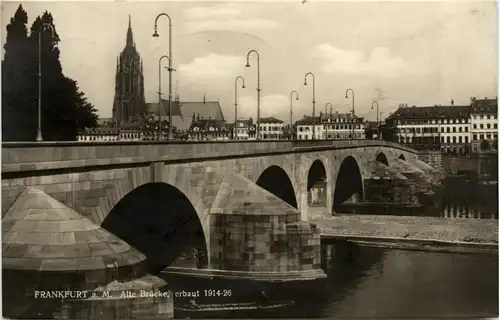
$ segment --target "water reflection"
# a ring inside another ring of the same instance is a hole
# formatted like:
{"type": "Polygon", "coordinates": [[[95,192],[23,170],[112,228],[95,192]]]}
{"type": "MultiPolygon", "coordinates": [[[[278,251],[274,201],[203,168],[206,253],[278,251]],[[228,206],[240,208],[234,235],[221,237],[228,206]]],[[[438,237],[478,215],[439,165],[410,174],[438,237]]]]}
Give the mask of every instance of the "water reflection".
{"type": "Polygon", "coordinates": [[[321,317],[355,317],[399,318],[406,317],[489,317],[498,315],[498,257],[486,255],[466,255],[394,250],[360,247],[354,260],[344,260],[334,256],[325,266],[325,270],[328,274],[327,292],[322,303],[317,303],[321,310],[321,317]]]}

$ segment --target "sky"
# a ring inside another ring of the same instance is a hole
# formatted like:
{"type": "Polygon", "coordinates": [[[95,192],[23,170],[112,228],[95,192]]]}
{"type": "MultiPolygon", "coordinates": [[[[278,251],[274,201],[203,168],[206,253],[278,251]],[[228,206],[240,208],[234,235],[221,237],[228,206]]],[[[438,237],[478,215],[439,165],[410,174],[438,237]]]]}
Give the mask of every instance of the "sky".
{"type": "MultiPolygon", "coordinates": [[[[59,46],[64,74],[74,79],[103,117],[111,117],[114,96],[116,61],[125,44],[129,15],[137,48],[144,62],[146,102],[158,101],[158,58],[168,53],[168,20],[163,16],[158,23],[159,38],[153,38],[155,16],[165,12],[172,18],[172,51],[174,96],[178,92],[181,101],[202,101],[205,94],[207,100],[219,100],[225,117],[229,122],[234,120],[235,77],[244,76],[246,89],[238,89],[238,118],[256,117],[257,100],[257,63],[255,54],[250,57],[250,68],[245,68],[247,51],[254,49],[260,53],[261,117],[274,116],[288,123],[290,115],[290,91],[297,90],[300,100],[293,100],[294,121],[312,113],[313,88],[310,76],[304,87],[304,75],[311,71],[315,76],[316,116],[331,102],[334,112],[349,112],[353,98],[345,98],[346,89],[353,88],[356,115],[375,121],[377,112],[371,109],[372,101],[377,100],[383,119],[403,102],[409,105],[449,105],[452,98],[456,105],[468,104],[472,96],[480,98],[497,96],[498,50],[498,32],[496,4],[492,1],[338,1],[298,0],[294,1],[184,2],[23,2],[23,8],[27,11],[30,25],[36,17],[46,10],[52,13],[57,31],[61,39],[59,46]]],[[[20,2],[2,2],[2,41],[5,42],[5,28],[20,2]]],[[[163,68],[162,91],[168,93],[168,73],[163,68]]]]}

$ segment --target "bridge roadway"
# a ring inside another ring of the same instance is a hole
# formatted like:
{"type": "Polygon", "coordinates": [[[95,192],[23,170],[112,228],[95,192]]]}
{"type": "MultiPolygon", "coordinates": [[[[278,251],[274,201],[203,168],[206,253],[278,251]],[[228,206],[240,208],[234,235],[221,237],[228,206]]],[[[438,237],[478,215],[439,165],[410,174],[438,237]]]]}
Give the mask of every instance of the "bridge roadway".
{"type": "Polygon", "coordinates": [[[80,167],[91,167],[121,165],[138,165],[155,162],[162,162],[166,164],[208,161],[297,153],[315,152],[329,150],[371,147],[388,147],[416,154],[415,150],[396,143],[380,140],[307,140],[303,141],[279,140],[264,140],[262,141],[164,141],[84,142],[10,142],[2,143],[2,174],[17,173],[25,171],[52,170],[80,167]]]}

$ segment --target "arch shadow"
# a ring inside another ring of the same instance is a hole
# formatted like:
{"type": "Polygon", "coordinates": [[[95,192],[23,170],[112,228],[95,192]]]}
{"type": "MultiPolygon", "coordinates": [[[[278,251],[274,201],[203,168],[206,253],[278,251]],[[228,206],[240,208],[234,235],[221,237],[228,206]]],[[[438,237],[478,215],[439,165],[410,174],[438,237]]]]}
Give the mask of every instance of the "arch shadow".
{"type": "Polygon", "coordinates": [[[203,268],[208,266],[208,251],[204,232],[197,213],[190,201],[180,190],[167,183],[147,183],[136,188],[123,197],[113,208],[103,222],[101,226],[145,254],[147,271],[153,274],[157,274],[165,268],[173,263],[181,256],[189,256],[195,268],[203,268]]]}
{"type": "Polygon", "coordinates": [[[389,164],[388,160],[386,156],[383,152],[381,152],[377,154],[376,161],[380,162],[386,165],[387,166],[389,166],[389,164]]]}
{"type": "Polygon", "coordinates": [[[280,167],[276,165],[272,165],[262,172],[258,179],[257,178],[256,184],[262,188],[273,194],[282,200],[286,202],[295,208],[298,209],[297,201],[293,185],[285,170],[280,167]]]}
{"type": "Polygon", "coordinates": [[[406,159],[404,155],[405,154],[402,154],[397,158],[404,161],[406,161],[406,159]]]}
{"type": "Polygon", "coordinates": [[[343,161],[340,167],[335,184],[335,187],[333,203],[333,212],[338,212],[340,208],[340,205],[355,195],[358,200],[363,200],[363,180],[359,166],[357,162],[354,157],[348,155],[343,161]]]}
{"type": "Polygon", "coordinates": [[[326,168],[321,160],[317,159],[311,165],[308,172],[307,185],[307,200],[309,206],[326,206],[326,168]]]}

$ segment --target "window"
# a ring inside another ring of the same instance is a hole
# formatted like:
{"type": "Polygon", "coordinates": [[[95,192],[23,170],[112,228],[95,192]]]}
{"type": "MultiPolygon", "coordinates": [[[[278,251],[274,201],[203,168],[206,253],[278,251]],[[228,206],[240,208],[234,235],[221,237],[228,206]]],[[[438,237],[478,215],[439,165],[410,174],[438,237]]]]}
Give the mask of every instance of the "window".
{"type": "Polygon", "coordinates": [[[461,143],[462,143],[462,136],[459,136],[458,142],[461,143]]]}
{"type": "Polygon", "coordinates": [[[441,133],[444,133],[444,129],[445,128],[441,127],[441,133]]]}
{"type": "Polygon", "coordinates": [[[465,138],[465,143],[469,143],[468,138],[467,136],[463,137],[465,138]]]}
{"type": "Polygon", "coordinates": [[[447,133],[450,133],[450,127],[447,127],[446,130],[447,133]]]}
{"type": "Polygon", "coordinates": [[[477,140],[477,134],[473,134],[473,140],[477,140]]]}
{"type": "Polygon", "coordinates": [[[473,124],[473,129],[477,129],[477,124],[473,124]]]}
{"type": "Polygon", "coordinates": [[[468,132],[468,127],[464,127],[464,131],[467,132],[468,132]]]}
{"type": "Polygon", "coordinates": [[[454,144],[458,141],[457,140],[456,138],[458,137],[454,136],[453,137],[453,142],[454,144]]]}
{"type": "Polygon", "coordinates": [[[447,140],[447,143],[450,143],[450,137],[448,136],[446,140],[447,140]]]}
{"type": "Polygon", "coordinates": [[[479,137],[480,140],[484,140],[484,134],[480,134],[479,137]]]}
{"type": "Polygon", "coordinates": [[[497,123],[494,123],[493,127],[494,125],[494,129],[497,129],[497,123]]]}
{"type": "Polygon", "coordinates": [[[491,134],[487,134],[486,137],[486,139],[490,140],[491,138],[491,134]]]}
{"type": "Polygon", "coordinates": [[[490,115],[488,115],[485,117],[489,120],[490,119],[490,115]]]}
{"type": "Polygon", "coordinates": [[[491,126],[489,122],[487,125],[487,129],[490,129],[491,126]]]}
{"type": "Polygon", "coordinates": [[[441,142],[444,143],[445,142],[445,138],[443,137],[441,137],[441,142]]]}
{"type": "Polygon", "coordinates": [[[462,132],[462,127],[457,128],[459,129],[459,132],[462,132]]]}
{"type": "Polygon", "coordinates": [[[456,131],[456,127],[453,127],[452,130],[453,133],[457,132],[456,131]]]}

